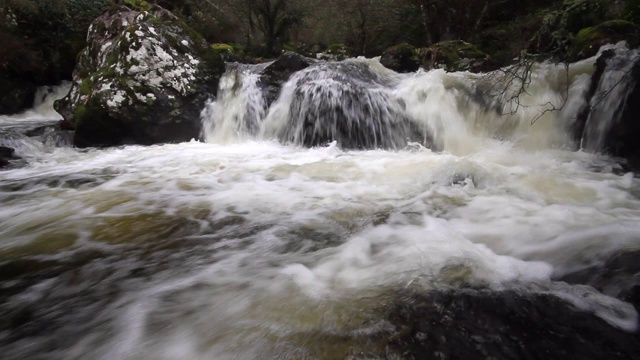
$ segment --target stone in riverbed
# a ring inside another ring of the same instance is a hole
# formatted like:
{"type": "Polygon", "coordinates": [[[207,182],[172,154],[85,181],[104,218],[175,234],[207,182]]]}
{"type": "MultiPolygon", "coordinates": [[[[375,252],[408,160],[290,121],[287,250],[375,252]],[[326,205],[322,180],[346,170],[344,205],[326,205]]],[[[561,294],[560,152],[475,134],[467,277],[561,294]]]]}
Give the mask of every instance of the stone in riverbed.
{"type": "Polygon", "coordinates": [[[2,146],[0,146],[0,168],[2,168],[10,164],[9,160],[14,158],[15,156],[15,151],[13,148],[2,146]]]}
{"type": "Polygon", "coordinates": [[[218,53],[207,44],[204,39],[170,12],[154,5],[150,10],[141,12],[122,7],[108,11],[93,22],[88,31],[88,44],[81,54],[74,75],[74,84],[68,96],[55,104],[57,110],[67,122],[75,126],[75,145],[80,147],[97,146],[113,146],[127,144],[149,144],[186,141],[200,136],[201,127],[199,115],[207,99],[215,94],[219,79],[224,70],[224,64],[218,53]]]}
{"type": "Polygon", "coordinates": [[[515,291],[502,291],[459,289],[432,292],[428,294],[408,294],[395,304],[390,312],[388,319],[396,329],[387,344],[388,351],[394,354],[401,354],[401,359],[577,359],[636,359],[640,353],[640,337],[637,333],[631,333],[618,329],[591,313],[579,310],[560,298],[550,294],[538,293],[519,293],[515,291]]]}
{"type": "Polygon", "coordinates": [[[633,304],[636,308],[640,310],[640,250],[615,253],[606,258],[599,264],[561,276],[559,280],[574,284],[582,284],[591,286],[605,294],[633,304]]]}

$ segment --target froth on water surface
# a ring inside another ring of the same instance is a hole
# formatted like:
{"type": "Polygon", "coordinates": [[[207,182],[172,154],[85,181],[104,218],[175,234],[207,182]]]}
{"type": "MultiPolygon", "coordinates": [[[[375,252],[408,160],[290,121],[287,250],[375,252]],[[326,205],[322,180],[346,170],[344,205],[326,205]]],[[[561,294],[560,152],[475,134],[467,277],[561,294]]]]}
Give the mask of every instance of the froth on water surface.
{"type": "Polygon", "coordinates": [[[402,358],[389,343],[402,333],[393,322],[395,305],[408,290],[420,293],[455,288],[477,288],[551,295],[623,331],[635,331],[637,314],[631,305],[589,290],[584,291],[550,280],[559,273],[586,267],[621,249],[640,247],[638,179],[592,168],[612,161],[592,154],[550,149],[533,153],[502,142],[489,143],[483,150],[464,156],[436,152],[416,146],[403,150],[344,151],[334,145],[309,149],[261,141],[221,145],[196,143],[81,151],[59,149],[47,161],[0,173],[0,259],[2,295],[0,345],[9,358],[44,356],[50,358],[196,358],[229,359],[278,358],[327,359],[358,356],[402,358]]]}

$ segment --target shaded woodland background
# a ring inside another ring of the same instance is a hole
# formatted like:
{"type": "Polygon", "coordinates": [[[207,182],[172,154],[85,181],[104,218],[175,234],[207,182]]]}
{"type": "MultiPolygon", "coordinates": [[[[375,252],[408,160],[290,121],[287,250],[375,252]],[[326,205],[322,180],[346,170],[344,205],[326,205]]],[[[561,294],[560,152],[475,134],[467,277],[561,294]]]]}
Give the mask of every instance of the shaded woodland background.
{"type": "Polygon", "coordinates": [[[507,64],[523,50],[562,61],[567,58],[574,39],[581,29],[614,19],[637,24],[640,19],[640,0],[322,0],[80,0],[0,0],[0,78],[6,79],[0,87],[13,86],[20,81],[35,85],[54,84],[71,77],[77,55],[85,44],[86,31],[91,21],[110,7],[119,4],[142,8],[156,4],[174,12],[213,44],[227,44],[238,54],[259,59],[275,57],[283,50],[291,50],[309,56],[319,52],[340,52],[347,56],[378,56],[391,46],[402,44],[423,48],[445,40],[462,40],[474,44],[483,52],[490,55],[496,65],[507,64]]]}

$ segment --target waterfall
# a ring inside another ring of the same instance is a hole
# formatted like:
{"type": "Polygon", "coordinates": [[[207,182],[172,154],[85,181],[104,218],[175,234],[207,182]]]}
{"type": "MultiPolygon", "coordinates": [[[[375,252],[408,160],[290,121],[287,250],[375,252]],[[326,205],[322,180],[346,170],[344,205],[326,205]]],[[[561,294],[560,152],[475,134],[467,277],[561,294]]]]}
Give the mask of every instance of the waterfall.
{"type": "Polygon", "coordinates": [[[269,63],[254,65],[249,65],[233,63],[227,65],[227,70],[220,80],[217,100],[208,103],[202,113],[204,137],[209,141],[217,143],[229,143],[249,138],[256,134],[261,123],[266,113],[266,104],[261,91],[258,86],[259,74],[269,63]]]}
{"type": "Polygon", "coordinates": [[[509,141],[526,149],[575,148],[568,130],[575,119],[575,113],[584,105],[584,95],[589,87],[595,58],[567,66],[549,63],[533,64],[528,75],[526,92],[518,93],[519,81],[513,81],[513,75],[504,69],[489,74],[448,73],[443,70],[422,71],[412,74],[399,74],[385,68],[376,60],[359,58],[336,62],[320,62],[294,74],[283,84],[276,102],[268,106],[260,82],[261,72],[270,64],[230,66],[221,80],[218,99],[209,103],[202,115],[205,131],[204,137],[207,142],[225,144],[246,140],[276,140],[285,144],[316,146],[336,141],[341,148],[367,149],[383,148],[400,149],[411,143],[459,154],[473,153],[491,141],[509,141]]]}

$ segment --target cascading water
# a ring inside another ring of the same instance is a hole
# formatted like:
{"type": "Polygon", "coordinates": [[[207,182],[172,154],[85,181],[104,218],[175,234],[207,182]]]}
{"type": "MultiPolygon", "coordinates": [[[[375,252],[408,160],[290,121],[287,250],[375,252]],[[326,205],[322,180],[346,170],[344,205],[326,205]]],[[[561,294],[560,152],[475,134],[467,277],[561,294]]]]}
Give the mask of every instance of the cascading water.
{"type": "Polygon", "coordinates": [[[204,136],[212,142],[223,143],[236,142],[250,138],[257,133],[261,122],[266,113],[266,106],[261,90],[258,86],[259,74],[269,63],[256,65],[228,64],[226,72],[220,80],[218,95],[218,100],[207,105],[202,115],[204,121],[203,128],[204,136]]]}
{"type": "MultiPolygon", "coordinates": [[[[561,324],[563,329],[581,329],[595,323],[597,336],[637,337],[638,314],[615,287],[598,290],[557,281],[577,272],[601,268],[611,256],[640,250],[640,180],[632,174],[621,174],[618,162],[604,155],[574,150],[573,136],[567,133],[583,106],[595,59],[569,65],[537,64],[532,68],[531,85],[515,105],[512,95],[518,91],[497,74],[446,73],[440,70],[401,75],[385,69],[375,60],[356,59],[338,63],[318,63],[292,76],[272,105],[264,100],[260,79],[263,66],[231,66],[221,81],[219,97],[203,111],[206,142],[95,149],[57,148],[27,162],[24,166],[0,172],[0,354],[9,359],[403,359],[413,348],[393,348],[399,338],[414,328],[401,326],[391,314],[406,309],[397,303],[415,293],[483,289],[489,292],[512,291],[526,298],[537,322],[553,323],[554,318],[544,318],[548,307],[587,318],[561,324]],[[539,302],[531,294],[550,294],[556,302],[539,302]]],[[[532,341],[498,326],[487,334],[462,332],[451,338],[451,328],[434,327],[437,340],[418,332],[419,341],[438,341],[443,346],[457,337],[491,343],[497,336],[500,349],[510,339],[532,341]]],[[[572,334],[520,352],[545,354],[573,339],[572,334]]],[[[457,323],[458,318],[437,315],[426,324],[457,323]]],[[[504,316],[517,320],[528,315],[526,307],[504,316]]],[[[623,358],[635,350],[614,348],[609,354],[623,358]]],[[[569,357],[583,348],[568,345],[559,352],[569,357]]],[[[21,116],[1,120],[28,129],[21,116]]],[[[516,299],[491,309],[499,313],[516,299]]],[[[437,314],[456,306],[454,301],[437,314]]]]}
{"type": "Polygon", "coordinates": [[[631,74],[633,68],[640,60],[640,53],[638,49],[629,51],[623,45],[612,48],[615,52],[611,59],[607,60],[607,65],[589,105],[591,109],[582,138],[582,147],[589,151],[596,152],[606,150],[605,140],[610,131],[619,121],[626,103],[629,99],[628,94],[636,86],[637,78],[631,74]]]}
{"type": "Polygon", "coordinates": [[[486,141],[507,140],[535,150],[557,147],[574,147],[566,130],[575,119],[576,112],[584,103],[584,97],[593,68],[593,59],[570,65],[536,64],[531,70],[531,79],[526,92],[516,97],[519,82],[510,82],[512,76],[498,72],[491,74],[449,73],[441,70],[405,75],[390,71],[373,59],[353,59],[342,62],[319,63],[297,73],[283,86],[279,98],[268,109],[259,84],[260,69],[253,71],[233,69],[225,74],[221,83],[219,99],[208,106],[203,113],[203,120],[208,131],[205,135],[206,142],[217,143],[235,142],[239,139],[274,139],[287,144],[317,146],[336,141],[341,148],[370,149],[382,148],[401,149],[410,143],[418,143],[429,148],[467,155],[480,149],[486,141]]]}
{"type": "Polygon", "coordinates": [[[57,100],[63,98],[69,91],[71,87],[71,82],[64,82],[58,86],[46,86],[39,88],[35,96],[33,108],[20,114],[9,116],[4,116],[0,115],[0,146],[9,147],[15,149],[17,155],[21,157],[38,157],[50,150],[56,147],[71,145],[71,139],[68,133],[43,128],[42,134],[37,137],[29,137],[25,133],[38,127],[44,127],[56,124],[63,117],[54,110],[53,103],[57,100]]]}

